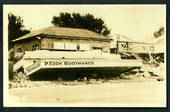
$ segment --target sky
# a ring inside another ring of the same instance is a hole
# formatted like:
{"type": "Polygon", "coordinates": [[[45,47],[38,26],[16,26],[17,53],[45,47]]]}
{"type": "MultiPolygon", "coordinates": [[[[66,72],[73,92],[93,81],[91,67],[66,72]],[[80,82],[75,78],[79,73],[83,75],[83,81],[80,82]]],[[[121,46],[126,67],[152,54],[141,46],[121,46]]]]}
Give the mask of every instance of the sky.
{"type": "Polygon", "coordinates": [[[132,39],[137,41],[146,42],[153,39],[153,32],[158,30],[161,26],[166,26],[166,5],[128,5],[96,5],[82,5],[78,4],[80,5],[4,5],[4,15],[7,20],[8,13],[12,13],[17,16],[21,16],[22,20],[23,18],[23,23],[27,29],[33,29],[30,31],[32,31],[44,28],[50,26],[52,26],[51,22],[53,16],[59,16],[59,12],[79,13],[83,15],[88,13],[94,15],[94,17],[98,18],[102,18],[109,29],[111,29],[111,37],[115,34],[121,34],[126,36],[132,39]]]}

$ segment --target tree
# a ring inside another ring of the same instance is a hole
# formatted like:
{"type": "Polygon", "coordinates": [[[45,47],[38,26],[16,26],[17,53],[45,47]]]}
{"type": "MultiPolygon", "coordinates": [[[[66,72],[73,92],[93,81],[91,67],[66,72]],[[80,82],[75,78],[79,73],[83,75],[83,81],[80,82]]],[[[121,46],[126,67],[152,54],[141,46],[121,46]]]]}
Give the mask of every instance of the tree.
{"type": "Polygon", "coordinates": [[[154,32],[153,35],[157,38],[164,34],[164,27],[160,27],[159,30],[154,32]]]}
{"type": "Polygon", "coordinates": [[[106,36],[110,34],[110,30],[107,27],[105,23],[104,25],[104,21],[100,18],[94,18],[94,16],[90,14],[82,15],[81,15],[78,13],[73,13],[71,14],[66,12],[66,13],[61,12],[59,15],[59,17],[55,16],[53,16],[53,18],[51,22],[53,24],[60,27],[65,27],[78,28],[82,28],[90,30],[103,35],[107,35],[106,36]]]}
{"type": "Polygon", "coordinates": [[[12,40],[13,40],[28,33],[30,33],[30,30],[24,29],[23,21],[19,15],[18,17],[11,13],[9,13],[8,16],[8,22],[9,20],[8,27],[8,49],[10,49],[14,46],[12,44],[12,40]]]}

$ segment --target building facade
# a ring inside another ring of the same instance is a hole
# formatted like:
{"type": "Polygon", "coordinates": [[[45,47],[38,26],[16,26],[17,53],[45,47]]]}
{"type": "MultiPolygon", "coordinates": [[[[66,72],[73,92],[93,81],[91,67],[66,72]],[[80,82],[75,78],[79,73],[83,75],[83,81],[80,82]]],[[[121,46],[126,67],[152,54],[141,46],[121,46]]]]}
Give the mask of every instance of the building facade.
{"type": "Polygon", "coordinates": [[[52,26],[54,27],[49,27],[36,31],[33,32],[18,38],[18,39],[13,40],[14,44],[14,57],[15,57],[22,54],[26,51],[42,50],[59,51],[100,51],[108,53],[110,52],[110,42],[112,39],[106,36],[101,35],[91,31],[85,29],[67,28],[52,26]]]}
{"type": "Polygon", "coordinates": [[[117,46],[119,54],[120,53],[128,52],[129,53],[154,53],[155,51],[155,45],[152,43],[148,43],[134,42],[119,41],[117,41],[117,46]]]}
{"type": "Polygon", "coordinates": [[[117,34],[116,33],[113,37],[114,41],[112,43],[112,47],[110,47],[116,51],[113,52],[120,53],[155,53],[155,43],[151,43],[137,42],[130,38],[123,35],[117,34]]]}

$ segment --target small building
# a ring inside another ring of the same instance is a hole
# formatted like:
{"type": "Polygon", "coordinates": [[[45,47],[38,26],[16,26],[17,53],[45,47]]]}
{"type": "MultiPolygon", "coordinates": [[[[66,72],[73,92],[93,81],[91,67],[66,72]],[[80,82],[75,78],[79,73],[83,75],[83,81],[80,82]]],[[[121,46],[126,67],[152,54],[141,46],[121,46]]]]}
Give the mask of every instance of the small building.
{"type": "Polygon", "coordinates": [[[118,52],[121,53],[125,52],[134,53],[154,53],[155,52],[155,48],[153,47],[155,47],[153,43],[149,43],[135,42],[130,42],[122,41],[118,41],[117,44],[118,52]]]}
{"type": "Polygon", "coordinates": [[[147,43],[134,41],[134,40],[130,38],[123,35],[117,34],[116,35],[115,34],[113,38],[114,40],[114,44],[112,44],[116,50],[117,53],[154,53],[155,51],[155,44],[153,43],[147,43]]]}
{"type": "Polygon", "coordinates": [[[14,47],[14,57],[20,56],[21,55],[26,51],[42,50],[61,51],[99,51],[106,52],[106,53],[110,52],[110,41],[112,40],[110,37],[102,35],[96,33],[85,29],[69,28],[52,26],[46,28],[31,32],[31,33],[25,35],[14,40],[13,39],[14,47]]]}

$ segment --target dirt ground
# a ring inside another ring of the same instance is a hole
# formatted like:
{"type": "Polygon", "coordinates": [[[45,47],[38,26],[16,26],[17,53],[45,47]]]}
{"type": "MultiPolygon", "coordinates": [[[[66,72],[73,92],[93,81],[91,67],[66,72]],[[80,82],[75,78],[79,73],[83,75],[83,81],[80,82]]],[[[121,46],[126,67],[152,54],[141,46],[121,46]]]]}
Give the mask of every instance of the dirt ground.
{"type": "Polygon", "coordinates": [[[55,84],[53,83],[52,85],[27,88],[15,88],[9,89],[9,105],[14,106],[45,106],[50,107],[48,106],[62,107],[64,106],[69,107],[71,106],[76,107],[80,106],[81,107],[115,107],[164,107],[166,106],[166,81],[158,81],[154,79],[147,80],[143,78],[143,80],[142,81],[140,77],[140,80],[115,80],[102,83],[81,84],[77,85],[65,84],[55,84]]]}

